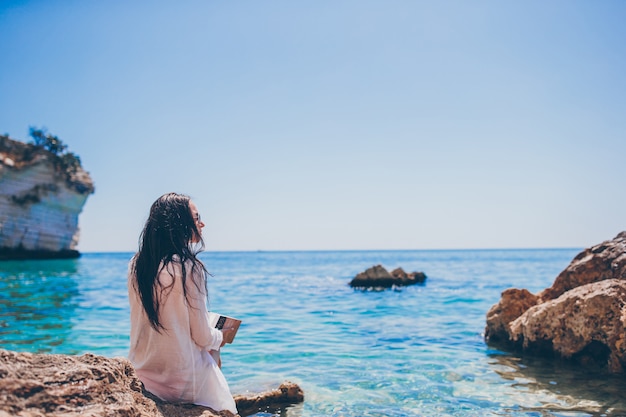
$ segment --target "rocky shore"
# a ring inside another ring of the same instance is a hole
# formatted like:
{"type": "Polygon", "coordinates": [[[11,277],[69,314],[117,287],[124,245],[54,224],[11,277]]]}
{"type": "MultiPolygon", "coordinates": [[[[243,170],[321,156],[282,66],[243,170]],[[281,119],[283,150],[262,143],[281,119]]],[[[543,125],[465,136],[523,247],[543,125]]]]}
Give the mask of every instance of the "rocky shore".
{"type": "MultiPolygon", "coordinates": [[[[27,417],[79,417],[99,417],[103,416],[128,417],[150,416],[161,417],[210,417],[215,416],[230,417],[232,413],[225,411],[218,412],[206,407],[189,404],[177,404],[164,402],[145,391],[129,361],[124,358],[108,358],[91,354],[79,356],[23,353],[0,350],[0,417],[16,416],[27,417]]],[[[274,411],[304,400],[303,392],[297,384],[286,382],[276,389],[263,393],[251,395],[238,395],[234,397],[241,415],[247,415],[262,411],[274,411]]]]}
{"type": "Polygon", "coordinates": [[[548,355],[574,361],[583,365],[601,368],[613,373],[624,373],[626,369],[626,232],[622,232],[614,238],[586,249],[577,255],[566,269],[558,275],[552,286],[535,295],[524,289],[509,289],[503,292],[500,301],[488,311],[485,333],[486,342],[504,349],[521,351],[532,354],[548,355]]]}

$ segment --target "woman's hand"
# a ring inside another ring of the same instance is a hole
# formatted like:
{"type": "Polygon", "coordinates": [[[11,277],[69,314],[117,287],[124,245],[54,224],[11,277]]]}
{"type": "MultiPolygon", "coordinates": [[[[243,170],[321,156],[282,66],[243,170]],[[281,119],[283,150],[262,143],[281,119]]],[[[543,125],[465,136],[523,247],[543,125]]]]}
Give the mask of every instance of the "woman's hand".
{"type": "Polygon", "coordinates": [[[221,329],[223,335],[223,339],[222,343],[220,347],[222,347],[226,344],[226,340],[231,340],[234,336],[236,332],[236,329],[232,328],[223,328],[225,329],[221,329]]]}

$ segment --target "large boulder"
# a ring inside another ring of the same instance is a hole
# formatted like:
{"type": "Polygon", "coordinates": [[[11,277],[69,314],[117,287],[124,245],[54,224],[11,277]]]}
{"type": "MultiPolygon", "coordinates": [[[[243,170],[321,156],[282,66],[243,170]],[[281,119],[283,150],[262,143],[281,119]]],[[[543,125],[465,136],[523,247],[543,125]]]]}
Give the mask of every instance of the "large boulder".
{"type": "Polygon", "coordinates": [[[622,373],[626,370],[626,256],[626,232],[622,232],[613,239],[587,249],[576,256],[565,270],[558,275],[552,286],[535,295],[526,290],[510,289],[503,292],[501,300],[488,311],[485,337],[488,343],[533,353],[553,355],[583,363],[604,367],[611,372],[622,373]]]}
{"type": "Polygon", "coordinates": [[[555,353],[564,358],[572,358],[595,365],[607,366],[609,371],[623,373],[626,365],[626,316],[626,280],[609,279],[581,286],[568,291],[556,299],[533,306],[510,324],[511,338],[516,343],[521,343],[523,349],[536,351],[540,353],[555,353]]]}
{"type": "Polygon", "coordinates": [[[423,272],[417,272],[407,273],[401,268],[397,268],[390,273],[381,265],[376,265],[356,275],[351,281],[349,285],[352,287],[361,288],[389,288],[395,286],[406,286],[425,282],[426,276],[423,272]]]}
{"type": "MultiPolygon", "coordinates": [[[[53,417],[106,416],[137,417],[141,416],[172,417],[190,417],[233,416],[229,411],[217,412],[206,407],[190,404],[179,404],[164,402],[145,391],[130,362],[123,358],[107,358],[91,354],[79,356],[21,353],[4,350],[0,350],[0,417],[17,416],[49,416],[53,417]]],[[[257,395],[247,396],[240,395],[234,397],[240,411],[253,412],[258,409],[271,409],[303,401],[302,391],[295,383],[284,383],[278,389],[257,395]]]]}

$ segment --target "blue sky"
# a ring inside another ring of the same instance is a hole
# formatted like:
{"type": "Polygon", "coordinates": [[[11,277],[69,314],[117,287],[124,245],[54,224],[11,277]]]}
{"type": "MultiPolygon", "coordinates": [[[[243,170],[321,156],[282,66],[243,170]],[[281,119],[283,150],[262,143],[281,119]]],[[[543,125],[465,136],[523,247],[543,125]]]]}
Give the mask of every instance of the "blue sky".
{"type": "Polygon", "coordinates": [[[206,222],[205,235],[208,250],[278,250],[587,247],[625,231],[626,75],[626,1],[299,1],[25,1],[0,2],[0,131],[26,141],[29,126],[45,127],[78,154],[97,185],[80,216],[80,251],[133,251],[151,203],[162,194],[173,190],[191,195],[206,222]]]}

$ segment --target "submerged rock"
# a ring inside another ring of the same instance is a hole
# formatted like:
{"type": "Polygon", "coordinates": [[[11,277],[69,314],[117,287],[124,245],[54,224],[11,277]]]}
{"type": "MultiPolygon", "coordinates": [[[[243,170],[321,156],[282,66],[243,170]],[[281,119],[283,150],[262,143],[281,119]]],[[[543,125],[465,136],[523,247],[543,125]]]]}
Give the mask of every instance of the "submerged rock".
{"type": "MultiPolygon", "coordinates": [[[[78,226],[78,217],[89,195],[94,192],[94,185],[88,173],[83,169],[77,156],[71,153],[53,153],[41,146],[15,141],[4,135],[0,135],[0,259],[68,258],[80,256],[76,249],[79,237],[78,226]]],[[[56,140],[60,143],[59,138],[48,136],[56,140]]]]}
{"type": "Polygon", "coordinates": [[[526,290],[510,289],[503,292],[501,300],[488,311],[485,333],[487,342],[508,348],[545,355],[553,355],[590,365],[604,367],[611,372],[622,373],[626,371],[626,232],[622,232],[613,239],[587,249],[576,256],[567,268],[558,275],[552,286],[535,295],[526,290]]]}
{"type": "Polygon", "coordinates": [[[423,283],[427,276],[422,272],[417,272],[407,273],[401,268],[397,268],[390,273],[381,265],[376,265],[360,273],[355,276],[350,283],[350,287],[363,288],[389,288],[395,286],[405,286],[423,283]]]}
{"type": "MultiPolygon", "coordinates": [[[[144,390],[130,362],[123,358],[107,358],[91,354],[78,356],[22,353],[0,350],[0,416],[49,416],[53,417],[104,416],[129,416],[183,417],[198,416],[206,417],[217,416],[233,416],[229,411],[217,412],[209,408],[191,404],[178,404],[161,401],[144,390]]],[[[302,391],[295,383],[284,383],[278,389],[252,396],[234,396],[235,400],[243,416],[248,412],[255,412],[259,409],[275,409],[303,401],[302,391]]]]}

